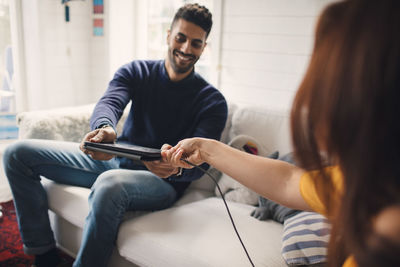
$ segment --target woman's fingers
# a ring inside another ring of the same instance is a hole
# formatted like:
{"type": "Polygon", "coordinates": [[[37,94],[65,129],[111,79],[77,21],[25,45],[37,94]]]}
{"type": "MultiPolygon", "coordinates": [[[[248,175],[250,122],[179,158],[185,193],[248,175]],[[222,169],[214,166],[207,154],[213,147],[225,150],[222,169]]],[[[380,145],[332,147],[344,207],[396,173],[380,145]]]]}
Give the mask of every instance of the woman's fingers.
{"type": "Polygon", "coordinates": [[[193,157],[187,157],[189,158],[184,157],[184,151],[182,148],[178,148],[175,152],[172,157],[172,159],[174,163],[177,166],[185,168],[191,168],[195,167],[187,163],[185,162],[188,161],[196,165],[198,165],[195,163],[191,161],[195,161],[191,158],[193,157]]]}
{"type": "Polygon", "coordinates": [[[198,150],[194,145],[197,139],[194,138],[185,139],[180,141],[176,146],[170,147],[166,150],[162,151],[162,156],[165,161],[170,162],[173,166],[187,168],[193,168],[194,166],[184,162],[187,161],[195,165],[201,164],[202,162],[199,156],[200,154],[198,150]]]}

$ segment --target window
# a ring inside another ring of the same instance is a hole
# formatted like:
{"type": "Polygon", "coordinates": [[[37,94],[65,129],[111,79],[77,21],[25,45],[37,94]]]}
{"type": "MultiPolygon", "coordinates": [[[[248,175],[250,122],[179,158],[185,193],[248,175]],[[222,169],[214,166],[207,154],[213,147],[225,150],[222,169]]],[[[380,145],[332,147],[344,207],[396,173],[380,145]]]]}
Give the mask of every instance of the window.
{"type": "Polygon", "coordinates": [[[167,52],[167,46],[166,41],[167,33],[175,13],[178,9],[186,3],[193,3],[195,2],[205,6],[210,10],[213,15],[214,24],[213,29],[207,41],[207,46],[198,62],[196,64],[196,71],[202,75],[206,80],[211,81],[211,54],[213,51],[212,47],[213,41],[212,33],[215,29],[215,25],[214,2],[213,0],[196,1],[174,0],[149,0],[147,3],[147,25],[148,29],[147,34],[147,58],[164,58],[167,52]]]}
{"type": "Polygon", "coordinates": [[[9,0],[0,0],[0,139],[15,139],[18,135],[18,129],[16,125],[15,104],[15,93],[12,80],[14,70],[11,44],[10,11],[9,0]]]}
{"type": "Polygon", "coordinates": [[[0,98],[0,112],[15,112],[15,99],[12,81],[13,71],[12,51],[11,46],[10,18],[9,5],[9,0],[0,0],[0,98]]]}

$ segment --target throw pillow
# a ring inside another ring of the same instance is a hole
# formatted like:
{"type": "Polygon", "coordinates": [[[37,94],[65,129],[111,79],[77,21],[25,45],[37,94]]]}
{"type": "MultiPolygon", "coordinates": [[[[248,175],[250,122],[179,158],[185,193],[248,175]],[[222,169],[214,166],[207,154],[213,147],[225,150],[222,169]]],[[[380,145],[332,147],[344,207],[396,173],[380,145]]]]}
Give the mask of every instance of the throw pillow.
{"type": "Polygon", "coordinates": [[[309,265],[320,264],[327,261],[327,247],[330,235],[330,224],[324,216],[314,212],[307,212],[303,211],[288,219],[284,223],[282,249],[282,255],[284,259],[289,266],[309,265]]]}

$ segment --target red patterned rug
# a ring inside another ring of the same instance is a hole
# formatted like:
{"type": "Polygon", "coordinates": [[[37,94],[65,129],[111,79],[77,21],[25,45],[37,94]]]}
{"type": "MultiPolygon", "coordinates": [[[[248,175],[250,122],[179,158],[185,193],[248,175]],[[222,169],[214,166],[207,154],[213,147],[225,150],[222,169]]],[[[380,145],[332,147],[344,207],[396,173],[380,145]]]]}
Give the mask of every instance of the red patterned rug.
{"type": "MultiPolygon", "coordinates": [[[[5,203],[1,203],[2,211],[3,215],[0,219],[0,267],[25,267],[29,266],[33,263],[34,257],[24,254],[22,247],[22,243],[19,232],[13,201],[10,201],[5,203]]],[[[61,257],[65,259],[72,267],[73,260],[71,257],[61,252],[60,253],[61,257]]]]}

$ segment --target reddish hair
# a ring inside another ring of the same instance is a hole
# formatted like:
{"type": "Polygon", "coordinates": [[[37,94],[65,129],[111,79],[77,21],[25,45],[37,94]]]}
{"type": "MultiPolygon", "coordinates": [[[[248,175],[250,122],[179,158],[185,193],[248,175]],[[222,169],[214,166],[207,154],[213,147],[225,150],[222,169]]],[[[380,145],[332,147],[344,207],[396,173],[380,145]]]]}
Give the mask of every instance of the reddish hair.
{"type": "Polygon", "coordinates": [[[374,239],[371,222],[374,216],[386,206],[400,202],[400,121],[400,52],[400,0],[349,0],[331,4],[321,14],[316,31],[315,45],[308,69],[294,100],[291,116],[292,139],[297,160],[301,166],[307,170],[319,169],[321,174],[313,178],[323,189],[319,194],[329,210],[334,211],[331,218],[333,225],[329,247],[329,266],[340,266],[348,255],[353,254],[360,266],[400,266],[400,258],[394,251],[386,241],[379,242],[384,248],[379,255],[379,265],[374,265],[375,260],[372,251],[378,251],[370,246],[370,240],[374,239]],[[329,176],[323,172],[325,166],[333,163],[339,165],[344,177],[345,191],[339,203],[334,203],[332,193],[334,189],[329,176]]]}

